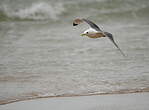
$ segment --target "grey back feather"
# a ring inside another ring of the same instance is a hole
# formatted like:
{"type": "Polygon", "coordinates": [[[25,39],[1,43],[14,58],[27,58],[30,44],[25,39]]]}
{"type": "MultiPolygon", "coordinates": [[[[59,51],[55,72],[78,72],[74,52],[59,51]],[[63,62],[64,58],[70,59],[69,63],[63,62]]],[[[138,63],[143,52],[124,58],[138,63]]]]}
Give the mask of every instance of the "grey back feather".
{"type": "Polygon", "coordinates": [[[86,19],[81,19],[90,25],[91,27],[97,31],[101,31],[101,30],[96,24],[91,21],[86,19]]]}

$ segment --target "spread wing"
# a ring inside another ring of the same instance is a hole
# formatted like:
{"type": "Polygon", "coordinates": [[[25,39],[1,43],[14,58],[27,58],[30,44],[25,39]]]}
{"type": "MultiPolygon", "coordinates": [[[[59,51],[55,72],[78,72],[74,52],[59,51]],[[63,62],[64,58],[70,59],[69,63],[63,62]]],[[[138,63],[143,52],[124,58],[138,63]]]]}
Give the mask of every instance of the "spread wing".
{"type": "Polygon", "coordinates": [[[118,49],[124,57],[125,56],[126,56],[116,43],[114,40],[113,35],[111,33],[105,32],[103,33],[106,34],[106,35],[113,43],[118,49]]]}
{"type": "Polygon", "coordinates": [[[101,31],[101,30],[96,24],[91,21],[86,19],[81,19],[87,23],[93,28],[97,31],[101,31]]]}
{"type": "Polygon", "coordinates": [[[101,30],[96,24],[89,20],[82,18],[84,19],[75,19],[73,22],[73,26],[76,26],[84,21],[85,22],[90,25],[90,27],[96,30],[97,31],[101,31],[101,30]]]}

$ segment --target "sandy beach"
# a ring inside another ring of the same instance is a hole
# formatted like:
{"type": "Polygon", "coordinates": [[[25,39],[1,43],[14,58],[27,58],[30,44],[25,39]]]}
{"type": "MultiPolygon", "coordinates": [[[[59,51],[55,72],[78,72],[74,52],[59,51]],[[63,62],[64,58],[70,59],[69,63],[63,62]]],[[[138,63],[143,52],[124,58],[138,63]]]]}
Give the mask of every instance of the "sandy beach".
{"type": "Polygon", "coordinates": [[[69,97],[50,98],[45,98],[33,100],[29,100],[17,102],[0,106],[0,110],[149,110],[149,93],[133,93],[129,94],[122,94],[104,95],[87,96],[69,97]]]}

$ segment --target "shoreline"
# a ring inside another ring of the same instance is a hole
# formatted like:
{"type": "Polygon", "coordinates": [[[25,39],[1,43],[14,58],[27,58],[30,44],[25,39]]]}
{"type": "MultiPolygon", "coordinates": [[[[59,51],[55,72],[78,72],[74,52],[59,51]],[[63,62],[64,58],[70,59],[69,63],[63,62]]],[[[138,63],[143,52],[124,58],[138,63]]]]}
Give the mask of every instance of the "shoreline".
{"type": "Polygon", "coordinates": [[[42,110],[40,109],[49,110],[149,110],[149,93],[147,92],[141,92],[143,93],[138,93],[122,94],[118,94],[100,95],[96,95],[88,96],[80,97],[82,96],[74,97],[69,97],[49,98],[45,98],[34,100],[30,100],[22,101],[14,103],[3,105],[0,106],[0,110],[42,110]]]}
{"type": "Polygon", "coordinates": [[[13,103],[18,102],[26,101],[31,100],[43,99],[52,98],[56,98],[63,97],[61,98],[66,97],[75,97],[90,96],[94,96],[98,95],[96,96],[111,95],[116,95],[125,94],[140,93],[144,93],[149,92],[149,88],[146,88],[142,89],[136,89],[126,90],[114,91],[106,93],[91,93],[77,94],[65,94],[53,96],[39,96],[35,94],[33,95],[35,96],[23,98],[17,99],[9,99],[11,100],[7,99],[9,100],[0,101],[0,105],[4,105],[13,103]]]}

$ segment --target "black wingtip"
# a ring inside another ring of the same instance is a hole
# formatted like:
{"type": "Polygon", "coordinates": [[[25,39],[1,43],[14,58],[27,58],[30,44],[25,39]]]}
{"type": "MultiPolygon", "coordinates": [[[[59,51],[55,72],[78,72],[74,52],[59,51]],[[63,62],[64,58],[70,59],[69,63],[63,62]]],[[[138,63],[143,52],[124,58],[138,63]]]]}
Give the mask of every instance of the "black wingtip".
{"type": "Polygon", "coordinates": [[[77,26],[79,24],[73,23],[73,26],[77,26]]]}

